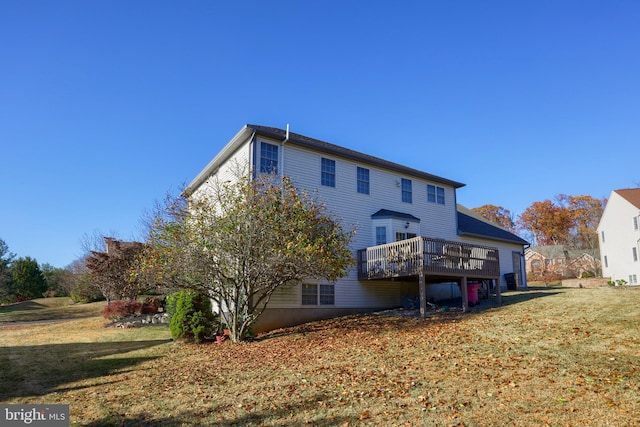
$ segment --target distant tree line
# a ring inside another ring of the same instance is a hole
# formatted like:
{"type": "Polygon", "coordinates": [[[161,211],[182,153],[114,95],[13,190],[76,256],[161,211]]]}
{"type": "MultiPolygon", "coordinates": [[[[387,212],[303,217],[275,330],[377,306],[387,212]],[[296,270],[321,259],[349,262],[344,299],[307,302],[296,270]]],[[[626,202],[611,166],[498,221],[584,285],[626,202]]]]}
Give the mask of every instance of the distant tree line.
{"type": "Polygon", "coordinates": [[[560,245],[575,249],[598,249],[597,227],[607,202],[606,199],[600,199],[585,195],[575,196],[560,194],[549,200],[533,202],[523,213],[516,218],[509,210],[501,206],[485,205],[471,209],[475,212],[493,223],[519,235],[530,242],[535,246],[550,245],[560,245]]]}
{"type": "Polygon", "coordinates": [[[28,256],[17,258],[15,254],[11,253],[8,246],[4,240],[0,238],[0,302],[7,303],[26,300],[48,296],[65,296],[69,294],[71,274],[66,269],[56,268],[49,264],[39,265],[36,260],[28,256]]]}

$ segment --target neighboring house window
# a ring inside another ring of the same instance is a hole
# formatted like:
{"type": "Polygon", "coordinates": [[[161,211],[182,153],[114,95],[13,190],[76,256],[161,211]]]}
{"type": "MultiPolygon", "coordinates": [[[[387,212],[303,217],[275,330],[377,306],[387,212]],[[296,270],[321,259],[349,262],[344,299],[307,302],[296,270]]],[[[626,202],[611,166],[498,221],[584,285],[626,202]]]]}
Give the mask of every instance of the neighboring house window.
{"type": "Polygon", "coordinates": [[[531,262],[531,268],[534,270],[540,269],[542,268],[540,260],[536,259],[531,262]]]}
{"type": "Polygon", "coordinates": [[[638,222],[638,217],[634,217],[633,220],[634,226],[634,230],[638,230],[639,227],[638,222]]]}
{"type": "Polygon", "coordinates": [[[632,248],[633,261],[635,262],[639,260],[638,259],[637,248],[633,247],[635,248],[632,248]]]}
{"type": "Polygon", "coordinates": [[[302,305],[335,305],[335,286],[322,284],[323,285],[311,284],[302,284],[302,305]]]}
{"type": "Polygon", "coordinates": [[[604,244],[605,241],[605,232],[603,231],[601,231],[601,239],[604,244]]]}
{"type": "Polygon", "coordinates": [[[628,281],[633,284],[637,284],[637,275],[635,274],[631,275],[629,277],[630,280],[628,281]]]}
{"type": "Polygon", "coordinates": [[[261,142],[260,155],[260,173],[270,173],[277,174],[278,170],[278,146],[269,143],[261,142]]]}
{"type": "Polygon", "coordinates": [[[376,227],[376,245],[382,245],[387,243],[386,240],[386,227],[382,226],[380,227],[376,227]]]}
{"type": "Polygon", "coordinates": [[[357,167],[357,192],[364,194],[370,194],[369,169],[357,167]]]}
{"type": "Polygon", "coordinates": [[[402,202],[408,203],[412,203],[412,181],[408,179],[402,178],[401,181],[402,198],[402,202]]]}
{"type": "Polygon", "coordinates": [[[432,185],[427,185],[427,201],[430,202],[440,204],[445,204],[445,191],[443,187],[436,186],[432,185]]]}
{"type": "Polygon", "coordinates": [[[321,183],[323,186],[336,187],[335,178],[335,161],[330,159],[322,158],[321,161],[321,183]]]}
{"type": "Polygon", "coordinates": [[[396,241],[400,241],[416,237],[416,234],[414,233],[396,232],[396,241]]]}
{"type": "Polygon", "coordinates": [[[607,256],[604,256],[604,265],[607,269],[608,267],[608,261],[607,256]]]}

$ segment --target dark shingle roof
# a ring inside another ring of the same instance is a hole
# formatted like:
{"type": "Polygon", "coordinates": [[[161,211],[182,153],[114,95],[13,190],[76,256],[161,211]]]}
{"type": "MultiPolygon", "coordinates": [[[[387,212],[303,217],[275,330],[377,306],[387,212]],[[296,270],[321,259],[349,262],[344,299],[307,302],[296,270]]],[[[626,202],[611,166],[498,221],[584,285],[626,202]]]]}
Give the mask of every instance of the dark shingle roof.
{"type": "MultiPolygon", "coordinates": [[[[361,162],[415,176],[431,181],[449,185],[455,188],[459,188],[465,186],[465,184],[434,175],[415,169],[382,159],[333,144],[291,132],[289,134],[289,142],[304,147],[349,159],[361,162]]],[[[278,128],[268,127],[257,125],[248,124],[247,127],[251,128],[258,134],[267,137],[283,140],[286,136],[286,131],[278,128]]]]}
{"type": "Polygon", "coordinates": [[[458,206],[458,231],[460,235],[465,235],[482,238],[487,238],[495,240],[524,245],[528,245],[528,242],[516,235],[508,231],[490,223],[484,219],[478,217],[471,211],[461,206],[458,206]]]}
{"type": "Polygon", "coordinates": [[[381,209],[375,213],[371,215],[371,218],[378,218],[376,219],[385,218],[407,219],[415,221],[420,222],[420,219],[410,214],[385,209],[381,209]]]}

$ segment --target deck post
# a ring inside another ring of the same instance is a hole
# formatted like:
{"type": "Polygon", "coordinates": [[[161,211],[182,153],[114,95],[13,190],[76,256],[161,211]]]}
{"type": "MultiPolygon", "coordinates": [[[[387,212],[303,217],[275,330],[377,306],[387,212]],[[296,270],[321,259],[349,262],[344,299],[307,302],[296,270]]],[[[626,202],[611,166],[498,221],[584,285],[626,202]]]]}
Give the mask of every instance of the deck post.
{"type": "Polygon", "coordinates": [[[469,307],[468,303],[467,278],[466,276],[463,276],[461,280],[461,288],[462,304],[462,308],[463,312],[467,312],[469,307]]]}
{"type": "Polygon", "coordinates": [[[498,305],[501,305],[502,303],[501,289],[500,278],[498,278],[495,280],[496,286],[496,293],[497,301],[498,305]]]}
{"type": "Polygon", "coordinates": [[[418,274],[419,282],[420,316],[425,319],[427,313],[426,312],[427,301],[426,296],[426,290],[425,277],[423,269],[421,268],[418,274]]]}

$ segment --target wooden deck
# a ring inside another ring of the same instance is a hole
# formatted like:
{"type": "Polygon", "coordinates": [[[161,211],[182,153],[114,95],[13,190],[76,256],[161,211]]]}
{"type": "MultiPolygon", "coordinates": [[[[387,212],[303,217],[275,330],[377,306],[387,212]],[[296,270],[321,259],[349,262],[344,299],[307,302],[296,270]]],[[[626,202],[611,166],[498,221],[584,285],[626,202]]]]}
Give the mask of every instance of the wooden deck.
{"type": "Polygon", "coordinates": [[[421,272],[428,276],[467,277],[477,279],[494,279],[500,277],[500,268],[497,248],[429,238],[421,236],[406,240],[371,247],[358,251],[358,276],[360,280],[368,280],[385,279],[418,276],[421,272]]]}
{"type": "MultiPolygon", "coordinates": [[[[358,279],[363,280],[386,280],[400,278],[417,277],[419,281],[421,313],[425,314],[426,298],[425,283],[449,280],[459,282],[462,288],[463,310],[468,309],[467,292],[466,294],[468,280],[496,279],[499,283],[500,276],[499,253],[498,249],[494,247],[475,245],[420,236],[414,238],[367,248],[358,251],[358,279]]],[[[497,290],[498,301],[502,302],[498,285],[497,290]]]]}

